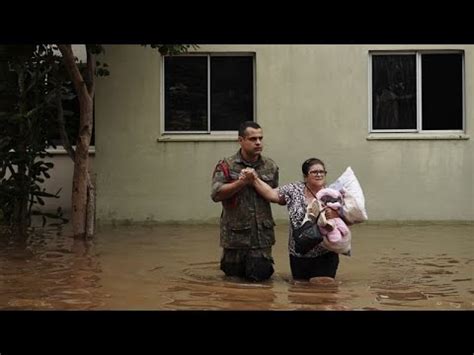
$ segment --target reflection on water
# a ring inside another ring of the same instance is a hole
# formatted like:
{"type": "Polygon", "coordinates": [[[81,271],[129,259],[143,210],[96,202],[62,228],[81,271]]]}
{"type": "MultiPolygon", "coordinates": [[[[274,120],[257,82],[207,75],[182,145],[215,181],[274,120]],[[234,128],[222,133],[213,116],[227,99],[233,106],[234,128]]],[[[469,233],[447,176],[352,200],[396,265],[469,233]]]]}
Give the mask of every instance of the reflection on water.
{"type": "Polygon", "coordinates": [[[218,245],[218,226],[195,226],[164,225],[151,227],[109,227],[101,229],[92,241],[74,240],[67,229],[50,229],[32,232],[27,241],[16,241],[4,232],[0,232],[0,309],[148,309],[171,310],[177,309],[200,310],[323,310],[474,309],[474,245],[472,225],[381,226],[359,225],[353,227],[353,255],[349,257],[342,256],[336,280],[325,278],[315,278],[307,282],[292,281],[287,252],[287,226],[277,226],[277,243],[274,248],[275,273],[271,280],[259,283],[253,283],[234,278],[225,277],[219,269],[220,249],[218,245]]]}
{"type": "Polygon", "coordinates": [[[92,246],[90,242],[75,240],[69,237],[63,236],[60,230],[37,233],[31,233],[28,240],[18,241],[10,237],[0,238],[0,265],[2,272],[0,276],[0,306],[4,309],[92,309],[103,305],[101,293],[97,291],[100,286],[98,282],[100,271],[97,258],[90,251],[92,246]]]}

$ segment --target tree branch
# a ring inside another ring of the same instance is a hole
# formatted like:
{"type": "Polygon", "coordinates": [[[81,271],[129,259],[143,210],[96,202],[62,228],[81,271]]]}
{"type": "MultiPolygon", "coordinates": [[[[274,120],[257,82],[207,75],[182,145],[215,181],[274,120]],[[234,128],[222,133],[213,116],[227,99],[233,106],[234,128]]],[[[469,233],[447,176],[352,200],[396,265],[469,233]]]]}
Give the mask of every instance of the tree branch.
{"type": "Polygon", "coordinates": [[[86,71],[88,78],[87,83],[87,87],[89,95],[93,98],[95,93],[95,79],[96,61],[95,54],[93,54],[86,44],[87,62],[87,73],[86,71]]]}
{"type": "Polygon", "coordinates": [[[72,49],[71,45],[62,45],[61,43],[58,47],[63,57],[63,61],[65,65],[67,71],[71,78],[76,91],[78,96],[78,99],[81,100],[83,96],[88,95],[88,91],[83,78],[76,64],[74,55],[72,49]]]}

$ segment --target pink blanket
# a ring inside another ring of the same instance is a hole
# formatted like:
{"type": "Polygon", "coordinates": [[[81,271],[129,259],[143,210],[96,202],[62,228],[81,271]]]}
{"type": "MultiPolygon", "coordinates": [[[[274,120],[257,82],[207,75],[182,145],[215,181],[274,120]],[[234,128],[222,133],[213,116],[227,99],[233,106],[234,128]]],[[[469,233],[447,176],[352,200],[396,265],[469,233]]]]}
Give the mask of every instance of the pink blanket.
{"type": "MultiPolygon", "coordinates": [[[[350,233],[349,229],[344,221],[340,218],[334,218],[324,221],[324,217],[322,213],[323,218],[323,222],[319,227],[322,234],[325,235],[330,243],[338,243],[342,242],[344,238],[348,236],[350,233]]],[[[339,191],[331,188],[325,188],[317,192],[316,196],[319,201],[322,208],[330,208],[334,210],[338,210],[342,207],[343,201],[343,197],[339,191]]]]}

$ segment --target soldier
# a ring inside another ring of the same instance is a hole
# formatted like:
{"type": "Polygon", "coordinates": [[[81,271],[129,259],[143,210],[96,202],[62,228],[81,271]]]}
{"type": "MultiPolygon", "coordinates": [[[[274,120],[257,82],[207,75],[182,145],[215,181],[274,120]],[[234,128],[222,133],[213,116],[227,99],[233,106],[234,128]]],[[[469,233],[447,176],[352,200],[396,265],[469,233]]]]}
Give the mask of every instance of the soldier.
{"type": "Polygon", "coordinates": [[[261,127],[253,121],[246,121],[240,125],[238,135],[240,150],[234,155],[219,161],[213,173],[211,198],[215,202],[221,201],[223,207],[220,222],[220,244],[223,249],[220,268],[228,276],[236,276],[255,281],[261,281],[270,278],[274,271],[273,267],[272,248],[275,242],[274,231],[274,222],[270,205],[264,198],[257,194],[253,186],[253,174],[241,175],[242,169],[253,168],[261,179],[274,188],[278,187],[279,170],[274,161],[261,155],[263,147],[263,136],[261,127]]]}

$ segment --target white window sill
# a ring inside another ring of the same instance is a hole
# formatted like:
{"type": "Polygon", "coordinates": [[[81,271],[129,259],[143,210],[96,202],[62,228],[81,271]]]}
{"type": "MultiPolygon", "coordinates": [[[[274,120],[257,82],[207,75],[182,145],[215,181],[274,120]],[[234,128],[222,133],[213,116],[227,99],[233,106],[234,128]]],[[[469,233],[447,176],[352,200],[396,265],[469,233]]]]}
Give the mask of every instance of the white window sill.
{"type": "Polygon", "coordinates": [[[238,141],[237,133],[230,135],[220,135],[206,134],[200,135],[196,134],[168,135],[163,135],[157,138],[157,142],[188,142],[211,141],[223,141],[234,142],[238,141]]]}
{"type": "Polygon", "coordinates": [[[448,133],[450,134],[442,133],[372,133],[367,136],[366,140],[469,140],[470,136],[463,133],[448,133]]]}
{"type": "MultiPolygon", "coordinates": [[[[66,155],[68,154],[66,150],[61,146],[57,146],[57,147],[55,150],[54,148],[46,149],[47,152],[52,154],[55,155],[66,155]]],[[[91,146],[90,148],[89,146],[89,154],[91,155],[95,155],[95,146],[91,146]]],[[[75,149],[75,146],[72,147],[75,149]]]]}

